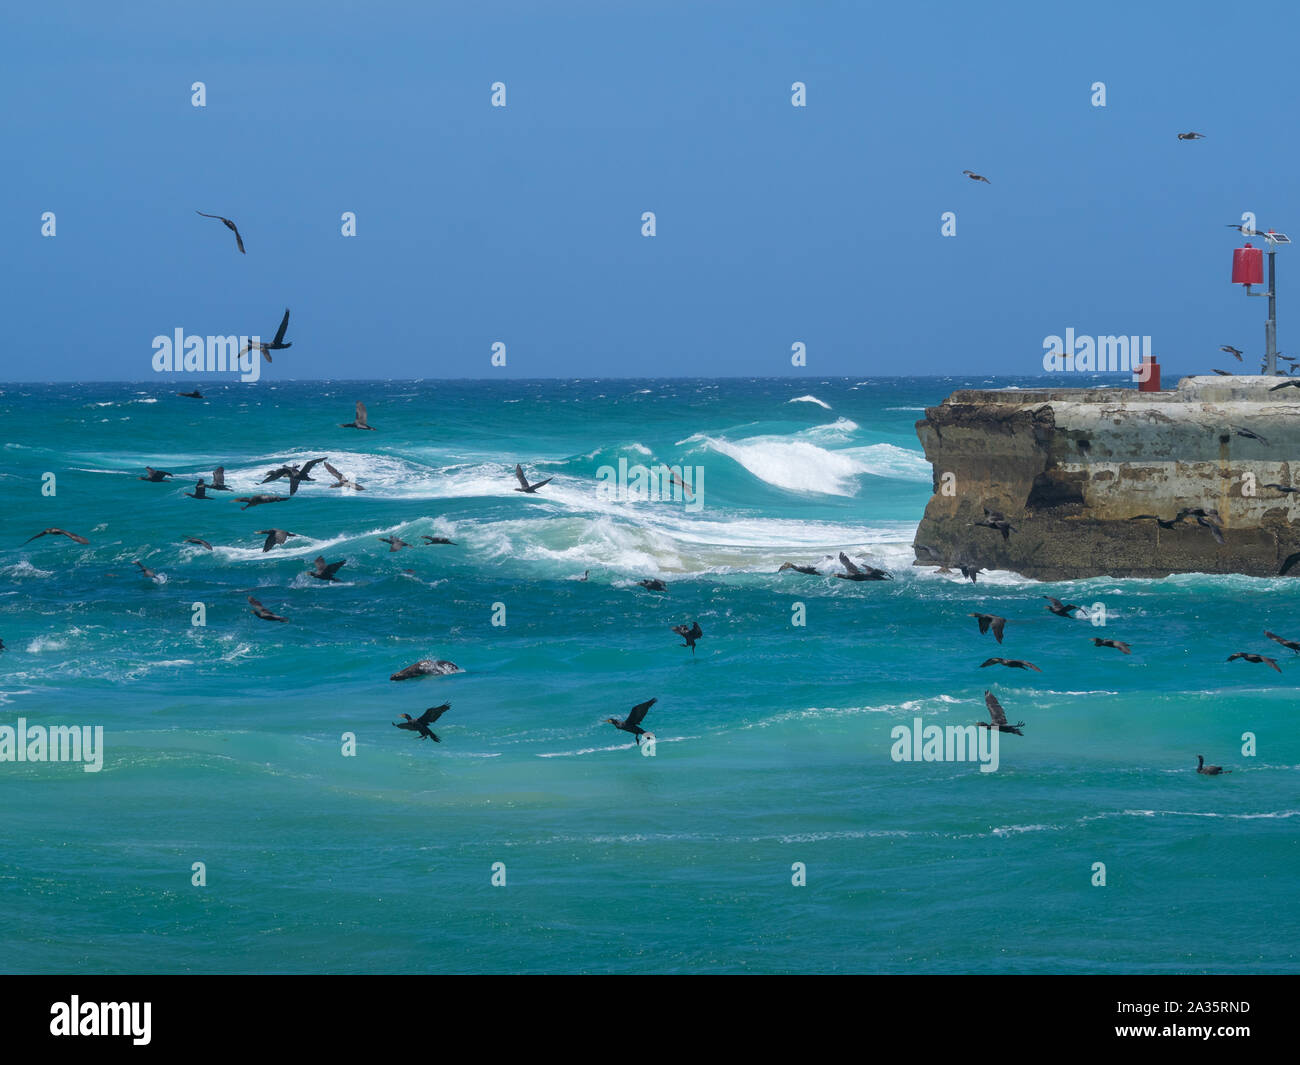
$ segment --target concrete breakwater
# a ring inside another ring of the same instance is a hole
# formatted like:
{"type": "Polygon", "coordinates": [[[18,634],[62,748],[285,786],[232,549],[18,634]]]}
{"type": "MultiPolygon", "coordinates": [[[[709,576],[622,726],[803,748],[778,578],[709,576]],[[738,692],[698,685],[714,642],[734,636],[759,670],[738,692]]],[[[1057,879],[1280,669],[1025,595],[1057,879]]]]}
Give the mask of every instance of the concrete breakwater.
{"type": "MultiPolygon", "coordinates": [[[[959,390],[925,414],[915,427],[934,474],[934,490],[915,538],[918,565],[976,565],[1050,581],[1093,576],[1158,577],[1181,572],[1234,573],[1272,577],[1290,554],[1300,550],[1300,496],[1266,485],[1300,486],[1300,387],[1269,391],[1287,377],[1184,377],[1175,390],[1145,393],[1125,388],[959,390]],[[1192,508],[1216,513],[1224,543],[1218,543],[1212,530],[1189,516],[1168,529],[1136,515],[1155,515],[1167,521],[1192,508]],[[972,524],[983,519],[985,508],[1002,513],[1013,528],[1006,537],[997,529],[972,524]]],[[[1300,576],[1300,563],[1289,574],[1300,576]]]]}

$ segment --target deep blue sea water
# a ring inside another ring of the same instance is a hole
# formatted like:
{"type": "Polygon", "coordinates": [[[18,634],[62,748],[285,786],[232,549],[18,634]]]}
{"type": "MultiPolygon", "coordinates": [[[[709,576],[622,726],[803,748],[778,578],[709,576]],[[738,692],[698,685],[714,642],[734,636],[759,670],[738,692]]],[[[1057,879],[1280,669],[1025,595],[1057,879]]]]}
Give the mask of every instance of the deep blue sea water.
{"type": "Polygon", "coordinates": [[[1042,585],[1002,572],[977,583],[911,566],[911,540],[932,485],[913,423],[954,389],[988,380],[916,379],[202,384],[205,400],[180,399],[169,384],[0,385],[0,724],[102,725],[105,766],[0,762],[0,970],[11,972],[1295,972],[1300,882],[1300,659],[1262,637],[1264,628],[1300,639],[1293,581],[1194,575],[1042,585]],[[996,773],[965,763],[892,761],[893,726],[980,721],[989,687],[1025,731],[1003,739],[996,773]],[[621,460],[703,468],[699,502],[604,499],[595,472],[621,460]],[[321,466],[291,501],[240,511],[238,503],[274,465],[323,456],[367,490],[332,490],[321,466]],[[1041,593],[1108,607],[1107,635],[1132,643],[1132,656],[1091,646],[1092,625],[1047,614],[1041,593]],[[603,720],[652,697],[653,758],[603,720]],[[424,656],[454,660],[464,673],[393,684],[388,675],[424,656]],[[894,572],[892,583],[830,578],[839,551],[894,572]],[[446,701],[435,746],[389,724],[446,701]],[[236,491],[204,502],[182,494],[219,464],[236,491]],[[1001,649],[965,615],[979,609],[1012,618],[1001,649]],[[449,535],[457,544],[390,551],[379,536],[449,535]],[[305,576],[316,555],[347,560],[336,585],[305,576]],[[513,491],[515,462],[552,483],[531,497],[513,491]],[[1283,672],[1224,659],[1234,649],[1276,654],[1283,672]],[[706,633],[693,656],[668,629],[697,619],[706,633]],[[1033,660],[1042,674],[977,666],[992,654],[1033,660]],[[373,434],[342,428],[357,398],[367,402],[373,434]],[[254,530],[273,527],[300,534],[267,554],[254,530]],[[49,525],[88,536],[85,548],[58,536],[21,542],[49,525]],[[1197,753],[1235,772],[1210,780],[1193,772],[1197,753]],[[267,623],[248,612],[250,592],[289,623],[267,623]],[[173,484],[138,481],[145,464],[177,472],[173,484]],[[823,576],[775,572],[783,560],[819,566],[823,576]],[[206,863],[206,886],[192,886],[192,863],[206,863]],[[653,576],[668,583],[662,594],[635,584],[653,576]]]}

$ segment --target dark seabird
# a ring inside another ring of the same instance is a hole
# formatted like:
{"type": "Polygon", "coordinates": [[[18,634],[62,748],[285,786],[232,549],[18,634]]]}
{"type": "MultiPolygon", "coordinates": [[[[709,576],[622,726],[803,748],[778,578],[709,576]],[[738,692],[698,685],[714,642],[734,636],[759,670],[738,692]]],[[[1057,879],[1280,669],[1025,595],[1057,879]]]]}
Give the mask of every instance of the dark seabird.
{"type": "Polygon", "coordinates": [[[1285,575],[1296,562],[1300,560],[1300,552],[1296,552],[1289,555],[1283,562],[1279,570],[1279,575],[1285,575]]]}
{"type": "Polygon", "coordinates": [[[1095,646],[1102,647],[1109,647],[1120,650],[1123,654],[1127,655],[1131,654],[1131,647],[1126,643],[1121,641],[1105,638],[1095,637],[1091,639],[1095,646]]]}
{"type": "Polygon", "coordinates": [[[208,487],[210,491],[232,491],[225,483],[224,467],[216,467],[213,472],[211,484],[208,487]]]}
{"type": "Polygon", "coordinates": [[[517,491],[531,494],[536,492],[539,488],[549,483],[554,477],[530,484],[523,473],[521,465],[517,463],[515,473],[521,487],[514,490],[517,491]]]}
{"type": "Polygon", "coordinates": [[[1270,392],[1289,387],[1300,387],[1300,379],[1290,379],[1277,385],[1273,386],[1268,389],[1270,392]]]}
{"type": "Polygon", "coordinates": [[[360,430],[364,430],[375,431],[374,427],[369,425],[367,419],[367,412],[365,404],[358,400],[355,405],[355,420],[351,423],[340,423],[340,427],[352,428],[360,430]]]}
{"type": "Polygon", "coordinates": [[[212,498],[206,494],[206,486],[204,478],[200,478],[196,483],[194,492],[184,492],[186,496],[198,499],[207,499],[212,498]]]}
{"type": "Polygon", "coordinates": [[[1282,672],[1274,659],[1254,653],[1237,652],[1229,656],[1226,661],[1232,661],[1236,659],[1243,659],[1249,662],[1257,664],[1267,664],[1276,671],[1280,673],[1282,672]]]}
{"type": "Polygon", "coordinates": [[[1267,630],[1263,634],[1268,638],[1295,652],[1300,653],[1300,641],[1287,640],[1267,630]]]}
{"type": "Polygon", "coordinates": [[[683,637],[685,643],[681,646],[686,646],[690,648],[693,655],[696,641],[703,636],[702,630],[697,621],[689,627],[684,624],[671,627],[671,631],[683,637]]]}
{"type": "Polygon", "coordinates": [[[1004,627],[1007,622],[1007,618],[985,613],[970,613],[969,616],[977,619],[980,634],[986,634],[991,628],[997,642],[1002,644],[1004,627]]]}
{"type": "Polygon", "coordinates": [[[1198,760],[1197,773],[1204,775],[1218,775],[1232,772],[1232,770],[1224,770],[1223,767],[1216,765],[1205,765],[1204,760],[1202,755],[1197,755],[1198,760]]]}
{"type": "Polygon", "coordinates": [[[1228,428],[1238,436],[1249,439],[1253,439],[1258,441],[1268,447],[1269,443],[1265,438],[1250,430],[1229,425],[1228,428]]]}
{"type": "Polygon", "coordinates": [[[155,483],[162,482],[167,478],[174,475],[168,471],[156,470],[151,467],[146,466],[146,474],[139,477],[139,479],[155,483]]]}
{"type": "Polygon", "coordinates": [[[255,530],[258,535],[266,535],[266,540],[262,549],[263,552],[269,552],[274,546],[283,545],[288,538],[300,535],[275,528],[264,530],[255,530]]]}
{"type": "Polygon", "coordinates": [[[196,211],[196,213],[204,217],[219,219],[229,229],[233,232],[236,238],[238,250],[242,253],[245,253],[244,244],[234,222],[227,218],[217,215],[196,211]]]}
{"type": "Polygon", "coordinates": [[[186,537],[183,542],[200,546],[210,551],[214,549],[211,544],[205,540],[194,537],[186,537]]]}
{"type": "Polygon", "coordinates": [[[971,523],[972,525],[992,528],[1000,531],[1004,540],[1008,539],[1011,532],[1018,531],[1006,518],[1001,512],[984,507],[984,516],[982,520],[971,523]]]}
{"type": "Polygon", "coordinates": [[[845,553],[841,552],[838,559],[848,572],[832,574],[836,578],[854,581],[872,581],[893,580],[892,575],[884,571],[868,565],[860,567],[850,560],[845,553]]]}
{"type": "Polygon", "coordinates": [[[1300,492],[1300,488],[1295,487],[1278,483],[1264,483],[1262,487],[1275,489],[1285,494],[1300,492]]]}
{"type": "Polygon", "coordinates": [[[1131,521],[1148,520],[1154,520],[1161,528],[1168,529],[1172,529],[1181,523],[1181,515],[1169,520],[1163,519],[1156,515],[1143,514],[1131,517],[1127,520],[1131,521]]]}
{"type": "Polygon", "coordinates": [[[973,181],[987,183],[991,184],[987,178],[970,170],[963,170],[963,174],[967,176],[973,181]]]}
{"type": "Polygon", "coordinates": [[[617,728],[635,735],[637,744],[639,747],[641,735],[645,734],[645,730],[640,727],[640,723],[644,718],[649,709],[657,702],[657,698],[653,698],[645,702],[634,706],[625,719],[621,721],[612,717],[605,720],[617,728]]]}
{"type": "Polygon", "coordinates": [[[317,464],[324,462],[324,458],[309,460],[300,467],[296,464],[285,464],[268,472],[260,483],[268,483],[281,478],[288,478],[290,483],[289,495],[296,494],[299,484],[303,481],[313,481],[310,472],[317,464]]]}
{"type": "Polygon", "coordinates": [[[346,564],[345,560],[327,564],[323,556],[318,556],[314,561],[314,571],[309,571],[308,575],[313,578],[325,581],[337,581],[336,572],[346,564]]]}
{"type": "Polygon", "coordinates": [[[1238,361],[1242,361],[1243,355],[1242,351],[1230,345],[1224,345],[1219,348],[1220,351],[1233,355],[1238,361]]]}
{"type": "Polygon", "coordinates": [[[433,659],[423,659],[389,676],[391,681],[399,681],[427,675],[439,676],[462,672],[461,668],[449,661],[433,659]]]}
{"type": "Polygon", "coordinates": [[[65,536],[76,543],[84,545],[89,543],[88,539],[74,533],[58,528],[48,528],[24,541],[24,545],[38,538],[48,535],[60,535],[65,536]]]}
{"type": "Polygon", "coordinates": [[[292,346],[291,342],[284,342],[283,339],[286,332],[290,314],[290,310],[286,309],[278,330],[272,342],[266,343],[250,341],[239,353],[240,358],[251,350],[259,350],[269,364],[272,360],[270,351],[286,349],[292,346]]]}
{"type": "Polygon", "coordinates": [[[395,536],[388,538],[379,538],[380,542],[384,542],[390,544],[390,553],[397,551],[403,548],[413,546],[395,536]]]}
{"type": "Polygon", "coordinates": [[[641,586],[648,590],[657,591],[666,591],[666,585],[662,580],[656,579],[646,579],[636,582],[641,586]]]}
{"type": "Polygon", "coordinates": [[[790,570],[809,575],[819,575],[819,571],[814,566],[797,565],[790,562],[784,562],[778,569],[778,573],[790,570]]]}
{"type": "Polygon", "coordinates": [[[455,541],[445,537],[439,537],[422,534],[421,539],[425,541],[425,546],[434,545],[449,545],[456,546],[455,541]]]}
{"type": "Polygon", "coordinates": [[[189,392],[179,392],[175,394],[180,397],[189,398],[202,399],[203,397],[200,391],[196,389],[196,390],[189,392]]]}
{"type": "Polygon", "coordinates": [[[1212,371],[1216,374],[1222,376],[1234,376],[1231,372],[1216,368],[1212,368],[1212,371]]]}
{"type": "Polygon", "coordinates": [[[153,580],[159,577],[157,573],[137,560],[133,560],[133,564],[139,568],[143,577],[153,580]]]}
{"type": "Polygon", "coordinates": [[[261,619],[269,621],[282,622],[287,622],[289,619],[274,614],[263,606],[261,602],[249,595],[248,601],[251,605],[251,612],[261,619]]]}
{"type": "Polygon", "coordinates": [[[1194,517],[1198,526],[1209,529],[1217,543],[1221,545],[1225,543],[1222,533],[1222,522],[1216,509],[1207,510],[1199,507],[1181,510],[1177,516],[1177,520],[1181,520],[1188,516],[1194,517]]]}
{"type": "Polygon", "coordinates": [[[1074,616],[1069,612],[1081,609],[1078,605],[1072,604],[1066,604],[1057,598],[1043,595],[1042,598],[1048,600],[1049,605],[1047,609],[1056,615],[1069,618],[1074,616]]]}
{"type": "Polygon", "coordinates": [[[1042,672],[1040,668],[1035,665],[1024,660],[994,657],[986,660],[981,664],[980,668],[987,667],[993,665],[1002,665],[1011,668],[1016,668],[1035,671],[1042,672]]]}
{"type": "Polygon", "coordinates": [[[1179,133],[1177,136],[1179,140],[1184,141],[1201,139],[1205,139],[1205,135],[1197,132],[1189,132],[1187,133],[1179,133]]]}
{"type": "Polygon", "coordinates": [[[584,575],[578,580],[583,581],[587,581],[589,577],[589,570],[584,570],[584,575]]]}
{"type": "Polygon", "coordinates": [[[236,497],[235,501],[244,503],[246,505],[240,508],[242,510],[255,506],[288,500],[289,496],[284,496],[264,494],[260,494],[247,497],[236,497]]]}
{"type": "Polygon", "coordinates": [[[342,474],[327,461],[322,464],[324,464],[325,468],[335,479],[336,483],[326,486],[330,488],[350,488],[357,491],[364,490],[363,486],[346,477],[342,474]]]}
{"type": "Polygon", "coordinates": [[[985,691],[985,700],[992,723],[980,721],[975,723],[978,727],[984,727],[991,730],[995,728],[1000,732],[1008,732],[1023,736],[1021,730],[1025,724],[1022,720],[1013,726],[1009,724],[1003,708],[991,692],[985,691]]]}
{"type": "Polygon", "coordinates": [[[398,728],[418,732],[421,739],[431,739],[436,742],[440,742],[440,738],[427,727],[435,722],[450,708],[450,703],[439,706],[426,709],[419,718],[413,718],[408,714],[404,713],[400,715],[405,721],[392,723],[398,728]]]}
{"type": "Polygon", "coordinates": [[[958,567],[963,577],[969,579],[972,583],[976,583],[978,574],[982,571],[982,567],[972,564],[961,563],[958,567]]]}

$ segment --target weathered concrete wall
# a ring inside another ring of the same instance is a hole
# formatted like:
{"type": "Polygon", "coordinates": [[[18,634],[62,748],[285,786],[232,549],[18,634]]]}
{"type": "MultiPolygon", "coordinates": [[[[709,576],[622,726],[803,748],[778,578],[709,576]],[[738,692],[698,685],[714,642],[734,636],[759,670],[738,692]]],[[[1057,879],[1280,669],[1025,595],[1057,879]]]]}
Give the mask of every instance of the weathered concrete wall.
{"type": "MultiPolygon", "coordinates": [[[[916,544],[930,546],[949,564],[967,563],[1048,580],[1100,575],[1156,577],[1180,571],[1275,575],[1283,559],[1300,548],[1300,529],[1293,533],[1293,520],[1300,516],[1300,496],[1262,487],[1268,482],[1300,486],[1300,387],[1268,391],[1284,378],[1244,377],[1183,378],[1176,391],[1142,394],[1133,389],[959,390],[915,425],[935,477],[935,491],[918,530],[916,544]],[[1173,529],[1127,519],[1139,514],[1157,514],[1167,519],[1192,506],[1219,511],[1225,544],[1191,519],[1173,529]],[[1003,512],[1016,530],[1005,541],[998,530],[969,524],[982,518],[984,507],[1003,512]],[[1238,429],[1255,433],[1262,441],[1238,434],[1238,429]]],[[[917,549],[918,565],[936,564],[928,552],[917,549]]]]}

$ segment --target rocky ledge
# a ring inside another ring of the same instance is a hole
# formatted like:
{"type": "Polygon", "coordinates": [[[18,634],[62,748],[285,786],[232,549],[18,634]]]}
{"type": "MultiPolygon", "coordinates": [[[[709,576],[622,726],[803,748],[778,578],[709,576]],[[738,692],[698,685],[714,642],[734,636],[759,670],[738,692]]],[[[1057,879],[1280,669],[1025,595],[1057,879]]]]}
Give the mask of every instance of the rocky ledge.
{"type": "Polygon", "coordinates": [[[915,427],[934,474],[934,494],[927,506],[915,540],[918,565],[963,565],[1010,570],[1036,579],[1057,580],[1095,576],[1159,577],[1182,572],[1233,573],[1271,577],[1300,545],[1293,521],[1300,513],[1300,496],[1265,485],[1300,485],[1300,387],[1269,390],[1287,377],[1184,377],[1176,390],[1144,393],[1130,388],[960,390],[927,411],[915,427]],[[1167,528],[1141,514],[1172,521],[1181,512],[1198,509],[1211,515],[1201,523],[1191,514],[1167,528]],[[985,509],[1002,514],[1009,530],[973,524],[986,518],[985,509]]]}

